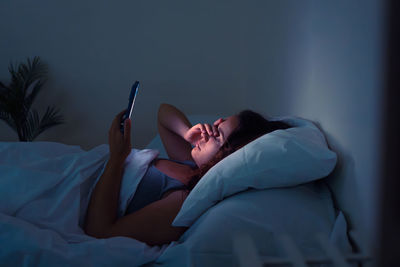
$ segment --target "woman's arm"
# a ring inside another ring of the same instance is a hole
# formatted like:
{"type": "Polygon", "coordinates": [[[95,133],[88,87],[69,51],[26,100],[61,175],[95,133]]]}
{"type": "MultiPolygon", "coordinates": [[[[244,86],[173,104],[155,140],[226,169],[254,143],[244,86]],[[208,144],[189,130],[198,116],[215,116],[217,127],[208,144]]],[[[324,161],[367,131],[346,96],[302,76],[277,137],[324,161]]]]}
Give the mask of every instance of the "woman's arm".
{"type": "Polygon", "coordinates": [[[107,164],[105,169],[92,194],[90,202],[88,207],[84,230],[85,230],[86,234],[93,236],[98,236],[110,228],[117,218],[117,206],[122,177],[123,163],[109,161],[107,164]]]}
{"type": "Polygon", "coordinates": [[[123,135],[120,131],[119,124],[123,111],[114,120],[109,132],[110,158],[103,173],[92,194],[87,213],[84,229],[86,234],[99,238],[107,238],[115,236],[124,236],[131,237],[151,245],[162,245],[178,239],[188,227],[172,227],[172,222],[178,213],[188,193],[181,190],[175,191],[166,197],[154,202],[135,212],[117,219],[118,200],[123,172],[123,166],[126,158],[129,154],[131,150],[130,136],[131,130],[131,121],[127,118],[123,135]]]}
{"type": "Polygon", "coordinates": [[[193,126],[182,112],[175,107],[164,103],[160,105],[158,113],[158,130],[167,153],[170,159],[181,160],[189,160],[194,161],[191,155],[192,145],[196,145],[199,140],[203,138],[208,139],[208,136],[218,136],[219,133],[216,125],[212,125],[205,123],[199,123],[193,126]]]}
{"type": "Polygon", "coordinates": [[[179,110],[175,107],[171,105],[164,103],[160,105],[158,112],[158,130],[161,139],[168,155],[170,159],[181,160],[181,161],[188,160],[193,161],[191,154],[191,150],[192,148],[190,143],[184,139],[185,135],[192,126],[186,116],[179,110]]]}
{"type": "Polygon", "coordinates": [[[97,236],[106,231],[114,224],[117,218],[117,208],[123,171],[123,166],[126,158],[131,151],[131,143],[130,139],[131,129],[131,122],[129,119],[125,120],[125,125],[124,134],[120,133],[119,124],[122,114],[126,111],[123,111],[116,116],[109,131],[110,157],[105,169],[94,190],[91,197],[87,212],[84,229],[86,233],[93,236],[97,236]]]}

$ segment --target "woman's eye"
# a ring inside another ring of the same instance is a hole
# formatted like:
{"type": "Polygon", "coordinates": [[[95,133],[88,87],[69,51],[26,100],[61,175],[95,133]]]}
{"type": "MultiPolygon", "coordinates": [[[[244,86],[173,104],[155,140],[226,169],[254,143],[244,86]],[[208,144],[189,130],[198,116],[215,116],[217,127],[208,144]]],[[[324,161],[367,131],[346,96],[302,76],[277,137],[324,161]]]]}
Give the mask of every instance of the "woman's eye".
{"type": "Polygon", "coordinates": [[[222,142],[223,140],[221,135],[217,136],[214,136],[214,139],[219,142],[222,142]]]}

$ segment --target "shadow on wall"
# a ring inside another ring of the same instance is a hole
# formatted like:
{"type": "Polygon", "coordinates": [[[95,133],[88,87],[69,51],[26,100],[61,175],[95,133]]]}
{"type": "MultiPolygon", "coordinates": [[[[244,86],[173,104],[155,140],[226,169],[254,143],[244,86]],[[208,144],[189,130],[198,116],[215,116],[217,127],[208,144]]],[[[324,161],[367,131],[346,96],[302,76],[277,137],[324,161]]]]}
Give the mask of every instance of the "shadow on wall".
{"type": "Polygon", "coordinates": [[[343,148],[336,138],[329,134],[323,131],[318,122],[314,122],[317,127],[323,132],[325,136],[330,149],[337,153],[337,163],[334,170],[326,178],[326,180],[333,192],[333,196],[335,204],[340,210],[342,210],[346,218],[350,231],[356,230],[357,232],[362,231],[360,223],[361,223],[363,216],[360,196],[356,181],[356,177],[355,162],[350,152],[343,148]]]}
{"type": "Polygon", "coordinates": [[[360,185],[357,185],[356,176],[356,168],[354,159],[352,155],[349,151],[342,147],[335,137],[325,132],[321,127],[319,123],[313,121],[314,123],[325,136],[329,148],[337,154],[337,163],[334,169],[325,179],[331,190],[333,200],[335,207],[341,210],[345,217],[348,227],[348,237],[353,249],[354,253],[368,253],[367,239],[361,234],[365,231],[363,222],[364,218],[364,210],[362,210],[360,191],[360,185]]]}

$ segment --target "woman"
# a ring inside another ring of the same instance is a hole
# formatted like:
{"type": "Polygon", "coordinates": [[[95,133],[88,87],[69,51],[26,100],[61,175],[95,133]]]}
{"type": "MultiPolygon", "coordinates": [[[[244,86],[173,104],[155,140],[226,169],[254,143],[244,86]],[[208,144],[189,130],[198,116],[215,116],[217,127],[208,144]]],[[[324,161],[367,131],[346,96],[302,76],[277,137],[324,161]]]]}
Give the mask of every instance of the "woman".
{"type": "Polygon", "coordinates": [[[227,118],[220,118],[212,124],[200,123],[192,126],[184,114],[172,105],[161,104],[158,113],[158,130],[169,159],[155,159],[142,179],[124,217],[117,218],[117,206],[123,170],[124,161],[131,151],[131,120],[125,120],[125,126],[124,134],[120,133],[119,122],[124,111],[118,114],[113,121],[109,131],[110,157],[105,169],[92,194],[87,213],[85,225],[85,232],[89,235],[99,238],[105,238],[115,236],[124,236],[131,237],[151,245],[160,245],[176,241],[186,231],[188,227],[174,227],[170,225],[178,213],[184,201],[190,192],[204,174],[214,165],[228,155],[260,136],[275,130],[289,128],[290,126],[282,122],[268,121],[259,114],[249,110],[243,111],[227,118]]]}

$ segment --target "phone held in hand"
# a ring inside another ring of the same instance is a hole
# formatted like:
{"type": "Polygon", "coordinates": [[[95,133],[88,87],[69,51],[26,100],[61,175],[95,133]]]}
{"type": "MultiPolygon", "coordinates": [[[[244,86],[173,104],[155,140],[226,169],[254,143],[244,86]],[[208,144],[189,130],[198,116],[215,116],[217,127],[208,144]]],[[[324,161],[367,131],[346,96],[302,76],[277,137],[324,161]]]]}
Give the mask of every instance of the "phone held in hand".
{"type": "Polygon", "coordinates": [[[128,105],[128,107],[125,114],[122,117],[120,124],[120,129],[123,134],[124,131],[124,122],[128,117],[130,120],[132,113],[134,104],[139,87],[139,81],[136,81],[132,87],[130,93],[128,105]]]}

